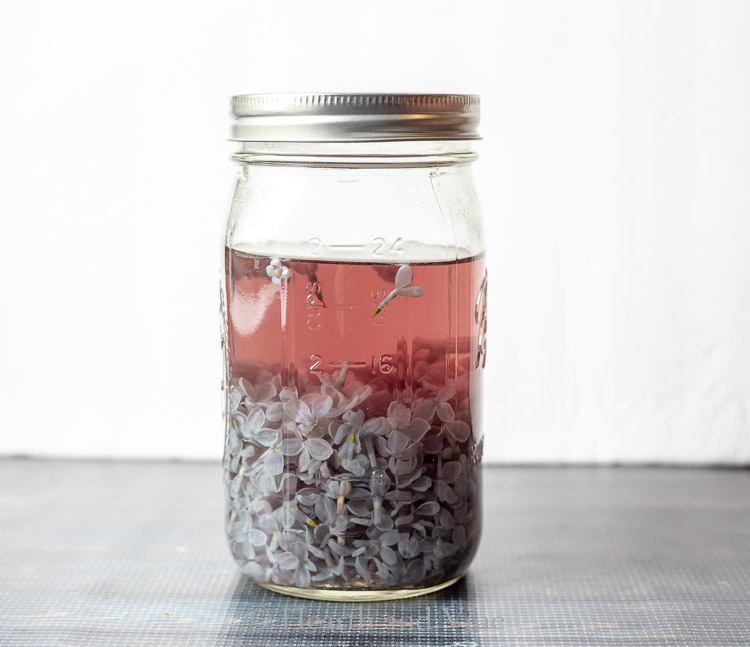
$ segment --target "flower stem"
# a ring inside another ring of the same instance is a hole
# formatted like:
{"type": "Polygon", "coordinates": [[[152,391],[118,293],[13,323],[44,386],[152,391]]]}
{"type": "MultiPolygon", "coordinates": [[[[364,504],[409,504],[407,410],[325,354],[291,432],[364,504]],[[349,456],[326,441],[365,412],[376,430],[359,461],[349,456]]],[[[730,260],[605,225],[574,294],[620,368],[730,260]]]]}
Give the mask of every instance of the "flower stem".
{"type": "Polygon", "coordinates": [[[376,308],[372,316],[376,316],[380,312],[381,312],[386,305],[394,298],[397,296],[397,289],[394,289],[386,296],[376,308]]]}
{"type": "Polygon", "coordinates": [[[377,496],[374,497],[373,510],[373,520],[376,525],[381,522],[382,514],[382,497],[377,496]]]}
{"type": "Polygon", "coordinates": [[[372,438],[368,435],[364,436],[364,440],[368,455],[371,467],[376,467],[377,465],[375,454],[374,446],[372,438]]]}

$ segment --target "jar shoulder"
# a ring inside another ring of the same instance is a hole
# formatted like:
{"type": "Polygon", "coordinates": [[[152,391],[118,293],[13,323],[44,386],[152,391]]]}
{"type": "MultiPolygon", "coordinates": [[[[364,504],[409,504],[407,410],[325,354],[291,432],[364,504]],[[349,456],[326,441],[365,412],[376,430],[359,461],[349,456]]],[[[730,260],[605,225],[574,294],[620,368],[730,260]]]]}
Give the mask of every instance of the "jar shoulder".
{"type": "Polygon", "coordinates": [[[299,258],[313,257],[332,260],[370,260],[374,257],[383,262],[397,262],[405,257],[411,261],[441,261],[474,256],[485,251],[481,211],[470,167],[402,169],[320,169],[246,166],[239,171],[227,225],[226,246],[251,254],[289,256],[299,258]]]}

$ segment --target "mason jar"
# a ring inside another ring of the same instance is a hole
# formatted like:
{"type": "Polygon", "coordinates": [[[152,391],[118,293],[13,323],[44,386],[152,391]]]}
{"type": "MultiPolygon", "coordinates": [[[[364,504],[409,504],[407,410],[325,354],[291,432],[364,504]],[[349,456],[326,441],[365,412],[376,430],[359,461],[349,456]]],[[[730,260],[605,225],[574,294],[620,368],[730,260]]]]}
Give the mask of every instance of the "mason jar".
{"type": "Polygon", "coordinates": [[[479,97],[467,95],[405,94],[294,94],[234,96],[232,139],[237,142],[238,176],[226,228],[223,296],[226,421],[224,467],[227,502],[226,530],[232,554],[243,571],[257,584],[278,592],[310,598],[356,601],[408,597],[447,587],[465,574],[477,548],[481,531],[482,377],[486,357],[487,283],[481,215],[472,175],[479,114],[479,97]]]}

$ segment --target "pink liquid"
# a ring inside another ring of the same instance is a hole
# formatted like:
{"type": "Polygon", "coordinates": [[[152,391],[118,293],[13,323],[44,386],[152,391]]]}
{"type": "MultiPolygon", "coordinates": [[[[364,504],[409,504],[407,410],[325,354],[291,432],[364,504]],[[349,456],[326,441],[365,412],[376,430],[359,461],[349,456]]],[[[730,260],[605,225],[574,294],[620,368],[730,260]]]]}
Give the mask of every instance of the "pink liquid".
{"type": "Polygon", "coordinates": [[[481,376],[485,350],[486,284],[483,257],[443,263],[410,263],[411,281],[394,295],[400,265],[271,259],[226,250],[228,425],[226,463],[230,514],[228,530],[233,553],[248,574],[257,581],[297,587],[370,588],[427,587],[462,575],[475,551],[480,529],[481,376]],[[306,422],[300,399],[318,403],[323,415],[306,422]],[[309,446],[313,455],[288,451],[281,463],[274,463],[284,438],[288,447],[309,446]],[[373,423],[355,436],[342,426],[355,419],[373,423]],[[265,431],[255,434],[261,419],[265,431]]]}

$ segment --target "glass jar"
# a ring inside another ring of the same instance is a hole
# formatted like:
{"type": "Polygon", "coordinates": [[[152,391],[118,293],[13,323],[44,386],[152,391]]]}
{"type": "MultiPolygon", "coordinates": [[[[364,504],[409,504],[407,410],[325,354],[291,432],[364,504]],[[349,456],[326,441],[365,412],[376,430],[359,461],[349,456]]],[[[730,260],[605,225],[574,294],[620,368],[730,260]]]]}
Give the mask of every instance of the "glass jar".
{"type": "Polygon", "coordinates": [[[473,148],[479,113],[478,97],[462,95],[244,95],[233,98],[233,139],[239,143],[239,172],[226,231],[224,301],[226,426],[224,468],[228,507],[226,528],[232,553],[244,572],[257,584],[285,594],[332,600],[390,599],[423,594],[448,586],[464,575],[477,548],[481,529],[482,379],[486,349],[486,278],[481,217],[472,177],[473,148]]]}

